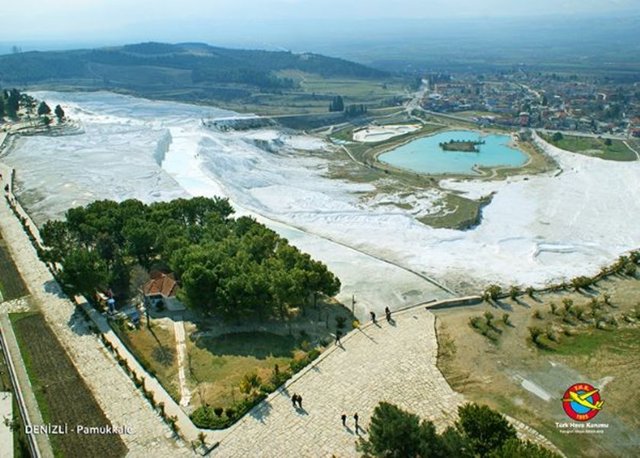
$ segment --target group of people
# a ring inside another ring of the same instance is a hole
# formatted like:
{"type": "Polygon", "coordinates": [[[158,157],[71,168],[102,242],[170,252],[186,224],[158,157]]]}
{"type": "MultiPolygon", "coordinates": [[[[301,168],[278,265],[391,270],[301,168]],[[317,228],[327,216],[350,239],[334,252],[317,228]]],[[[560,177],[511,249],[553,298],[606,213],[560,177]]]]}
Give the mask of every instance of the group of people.
{"type": "MultiPolygon", "coordinates": [[[[293,407],[297,409],[302,409],[302,396],[296,393],[294,393],[291,397],[293,407]]],[[[357,412],[353,416],[355,427],[356,434],[359,430],[359,417],[357,412]]],[[[342,425],[347,427],[347,416],[344,412],[341,416],[342,425]]]]}
{"type": "MultiPolygon", "coordinates": [[[[390,307],[385,307],[385,314],[387,322],[391,323],[392,321],[391,312],[389,308],[390,307]]],[[[373,323],[377,323],[376,320],[376,316],[375,312],[371,311],[370,314],[371,318],[373,323]]]]}
{"type": "MultiPolygon", "coordinates": [[[[357,413],[356,412],[353,416],[355,424],[355,431],[358,432],[359,428],[359,423],[358,425],[359,417],[357,413]]],[[[347,419],[347,415],[343,413],[341,416],[342,424],[343,426],[347,427],[347,423],[346,425],[347,419]]]]}
{"type": "Polygon", "coordinates": [[[302,409],[302,397],[299,395],[295,393],[294,393],[291,398],[292,402],[294,408],[298,408],[302,409]]]}

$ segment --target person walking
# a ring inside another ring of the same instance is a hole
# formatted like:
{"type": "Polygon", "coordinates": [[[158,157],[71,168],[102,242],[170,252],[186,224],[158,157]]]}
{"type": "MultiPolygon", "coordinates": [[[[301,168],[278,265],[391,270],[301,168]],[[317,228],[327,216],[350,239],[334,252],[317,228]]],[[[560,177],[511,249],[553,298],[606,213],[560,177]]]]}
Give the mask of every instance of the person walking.
{"type": "Polygon", "coordinates": [[[358,422],[359,418],[358,414],[356,412],[353,417],[355,421],[355,431],[357,432],[359,428],[358,422]]]}
{"type": "Polygon", "coordinates": [[[370,313],[371,317],[373,323],[376,323],[376,316],[375,312],[371,311],[370,313]]]}
{"type": "Polygon", "coordinates": [[[340,340],[342,335],[342,331],[341,330],[337,330],[336,333],[336,345],[341,345],[341,340],[340,340]]]}
{"type": "Polygon", "coordinates": [[[294,409],[296,406],[296,404],[298,399],[298,395],[294,393],[291,398],[294,409]]]}
{"type": "Polygon", "coordinates": [[[391,312],[389,308],[390,307],[385,307],[385,313],[387,322],[391,322],[391,312]]]}
{"type": "Polygon", "coordinates": [[[346,428],[346,421],[347,417],[346,414],[343,413],[341,416],[342,423],[346,428]]]}
{"type": "Polygon", "coordinates": [[[299,408],[302,409],[302,396],[298,395],[297,396],[297,400],[299,408]]]}

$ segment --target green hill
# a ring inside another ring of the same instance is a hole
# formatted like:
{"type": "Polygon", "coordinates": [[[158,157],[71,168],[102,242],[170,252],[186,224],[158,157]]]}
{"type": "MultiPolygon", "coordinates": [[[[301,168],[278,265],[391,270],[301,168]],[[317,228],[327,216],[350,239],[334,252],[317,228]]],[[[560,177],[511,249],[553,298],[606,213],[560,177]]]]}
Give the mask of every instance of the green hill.
{"type": "Polygon", "coordinates": [[[247,100],[256,94],[280,94],[284,91],[305,93],[301,83],[308,74],[314,78],[329,79],[378,81],[390,77],[387,73],[352,62],[311,53],[275,52],[271,51],[227,49],[199,43],[169,44],[151,42],[99,49],[47,52],[30,52],[0,55],[0,84],[4,87],[28,87],[60,89],[108,89],[155,98],[177,99],[187,101],[232,101],[247,100]]]}

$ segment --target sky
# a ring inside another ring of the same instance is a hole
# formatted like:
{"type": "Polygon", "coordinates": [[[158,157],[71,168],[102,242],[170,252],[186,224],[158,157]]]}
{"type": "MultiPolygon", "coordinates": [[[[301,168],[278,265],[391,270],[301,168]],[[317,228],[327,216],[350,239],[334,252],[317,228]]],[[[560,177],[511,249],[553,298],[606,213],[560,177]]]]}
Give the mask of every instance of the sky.
{"type": "Polygon", "coordinates": [[[322,32],[341,33],[345,30],[330,30],[334,26],[341,29],[348,29],[349,23],[386,20],[412,20],[472,19],[481,20],[504,17],[528,17],[546,15],[573,17],[583,15],[640,13],[640,0],[386,0],[140,0],[22,0],[2,2],[2,15],[13,20],[3,20],[0,42],[20,44],[31,41],[45,42],[110,43],[115,44],[136,41],[200,41],[225,44],[275,40],[281,40],[288,35],[294,38],[297,31],[322,24],[322,32]]]}

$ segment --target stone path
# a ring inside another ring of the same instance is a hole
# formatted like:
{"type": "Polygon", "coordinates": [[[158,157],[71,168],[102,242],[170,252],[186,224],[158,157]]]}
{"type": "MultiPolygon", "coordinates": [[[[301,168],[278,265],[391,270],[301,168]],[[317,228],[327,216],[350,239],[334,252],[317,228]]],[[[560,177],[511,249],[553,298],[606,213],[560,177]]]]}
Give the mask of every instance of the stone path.
{"type": "Polygon", "coordinates": [[[358,413],[363,430],[360,434],[365,437],[373,410],[379,401],[388,401],[435,422],[441,428],[455,421],[457,408],[464,398],[452,390],[436,367],[437,348],[433,314],[421,307],[395,314],[395,326],[379,320],[379,326],[369,325],[343,339],[342,345],[327,351],[314,366],[306,369],[289,382],[283,390],[274,394],[229,430],[216,451],[216,456],[225,457],[249,456],[253,457],[322,456],[334,456],[345,457],[358,456],[354,445],[358,435],[354,432],[353,413],[358,413]],[[294,392],[302,396],[304,410],[295,410],[289,398],[294,392]],[[340,417],[343,412],[349,416],[348,428],[342,427],[340,417]]]}
{"type": "MultiPolygon", "coordinates": [[[[129,456],[152,456],[156,457],[191,456],[193,452],[185,446],[178,447],[169,428],[151,408],[129,378],[110,355],[108,355],[103,345],[86,327],[83,321],[74,316],[75,307],[67,298],[61,295],[57,284],[46,267],[38,258],[34,249],[3,197],[0,203],[0,229],[21,274],[32,294],[33,299],[44,315],[47,321],[92,391],[103,411],[113,424],[125,424],[133,428],[134,434],[121,436],[129,450],[129,456]]],[[[8,167],[0,166],[0,172],[5,176],[10,176],[8,167]]]]}

